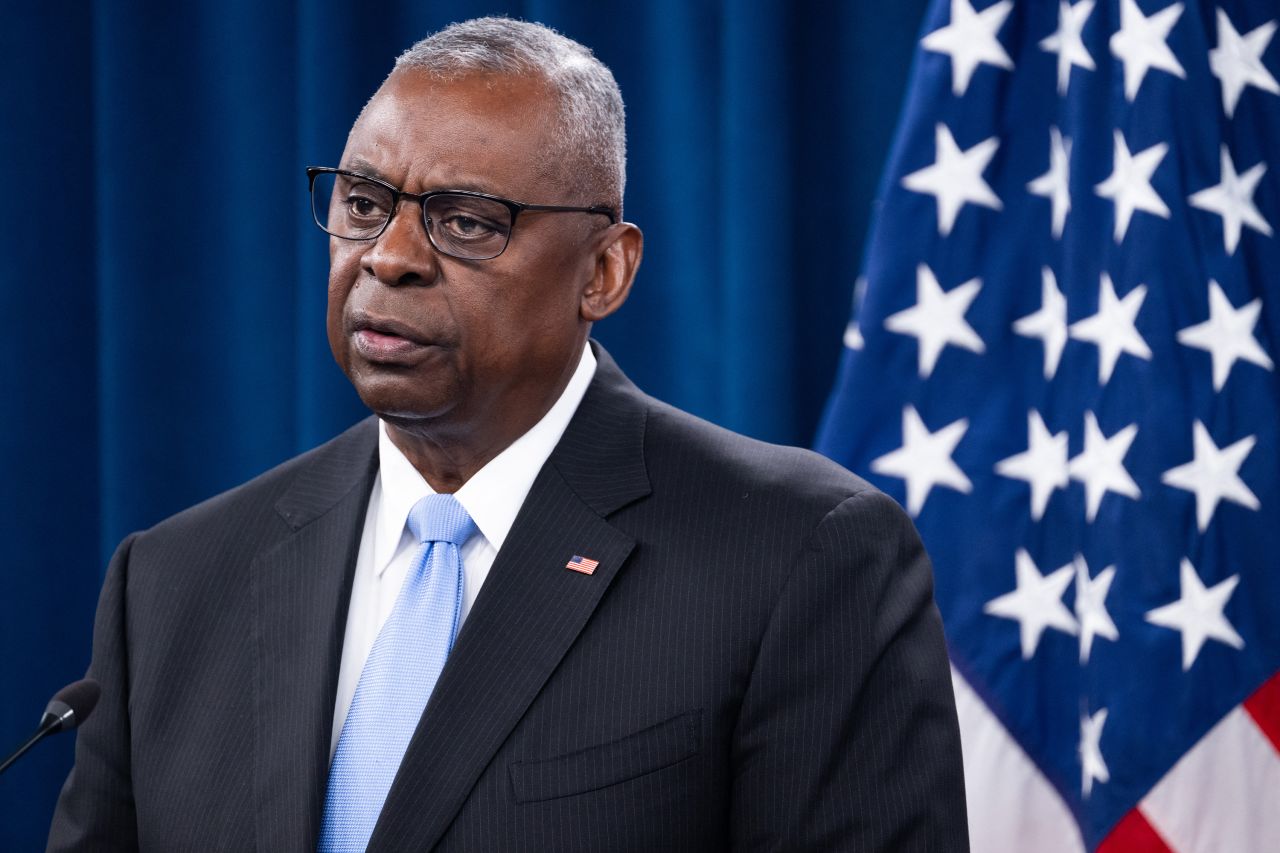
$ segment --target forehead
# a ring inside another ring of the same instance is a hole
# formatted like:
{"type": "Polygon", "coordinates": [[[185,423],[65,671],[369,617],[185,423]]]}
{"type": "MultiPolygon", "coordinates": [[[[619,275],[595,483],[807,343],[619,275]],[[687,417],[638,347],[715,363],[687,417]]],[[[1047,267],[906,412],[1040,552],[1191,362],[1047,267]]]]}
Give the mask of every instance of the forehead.
{"type": "Polygon", "coordinates": [[[421,71],[407,69],[394,72],[374,96],[351,130],[341,165],[374,170],[377,175],[411,192],[445,188],[474,189],[524,199],[544,200],[550,183],[556,183],[556,100],[547,82],[535,77],[475,74],[443,81],[421,71]]]}

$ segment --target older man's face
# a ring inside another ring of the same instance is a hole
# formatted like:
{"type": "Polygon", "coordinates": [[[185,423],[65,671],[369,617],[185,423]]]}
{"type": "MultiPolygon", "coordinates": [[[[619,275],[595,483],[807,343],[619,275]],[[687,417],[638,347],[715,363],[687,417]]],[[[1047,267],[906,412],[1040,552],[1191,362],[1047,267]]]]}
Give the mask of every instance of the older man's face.
{"type": "MultiPolygon", "coordinates": [[[[505,253],[491,260],[471,261],[444,256],[429,244],[418,203],[406,201],[377,241],[332,240],[327,333],[335,357],[368,407],[402,428],[444,438],[472,434],[478,424],[533,422],[547,409],[575,366],[589,325],[580,316],[580,295],[595,266],[588,235],[602,220],[587,214],[520,215],[505,253]]],[[[598,201],[571,197],[547,155],[553,147],[554,102],[539,80],[474,76],[443,83],[417,71],[399,71],[386,82],[352,130],[340,165],[344,168],[379,177],[411,193],[454,188],[479,191],[527,202],[582,205],[598,201]]]]}

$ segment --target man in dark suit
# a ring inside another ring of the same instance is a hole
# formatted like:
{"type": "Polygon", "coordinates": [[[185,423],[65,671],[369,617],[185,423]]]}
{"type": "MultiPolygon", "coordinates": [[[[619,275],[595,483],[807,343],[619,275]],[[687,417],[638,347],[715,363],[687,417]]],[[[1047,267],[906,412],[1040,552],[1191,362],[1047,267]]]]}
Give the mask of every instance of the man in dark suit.
{"type": "Polygon", "coordinates": [[[967,850],[958,729],[928,560],[906,515],[863,481],[811,453],[751,442],[643,396],[587,335],[625,300],[641,256],[640,230],[620,220],[624,156],[621,100],[611,76],[584,48],[539,26],[486,18],[448,28],[409,50],[357,120],[338,169],[311,169],[317,221],[331,236],[328,333],[335,356],[376,418],[244,485],[125,540],[111,563],[99,608],[90,674],[104,685],[100,706],[83,728],[50,835],[50,850],[558,850],[967,850]],[[417,508],[442,495],[461,520],[457,539],[418,533],[417,508]],[[420,677],[413,643],[437,632],[448,662],[420,677]],[[410,625],[418,589],[440,590],[448,606],[410,625]]]}

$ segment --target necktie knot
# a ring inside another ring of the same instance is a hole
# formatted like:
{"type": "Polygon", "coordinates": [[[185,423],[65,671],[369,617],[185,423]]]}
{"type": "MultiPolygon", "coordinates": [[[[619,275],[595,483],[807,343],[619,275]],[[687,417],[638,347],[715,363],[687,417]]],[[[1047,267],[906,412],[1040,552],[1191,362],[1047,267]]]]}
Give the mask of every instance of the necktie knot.
{"type": "Polygon", "coordinates": [[[408,515],[407,524],[420,543],[435,542],[449,542],[461,547],[477,528],[464,507],[450,494],[432,494],[424,497],[415,504],[408,515]]]}

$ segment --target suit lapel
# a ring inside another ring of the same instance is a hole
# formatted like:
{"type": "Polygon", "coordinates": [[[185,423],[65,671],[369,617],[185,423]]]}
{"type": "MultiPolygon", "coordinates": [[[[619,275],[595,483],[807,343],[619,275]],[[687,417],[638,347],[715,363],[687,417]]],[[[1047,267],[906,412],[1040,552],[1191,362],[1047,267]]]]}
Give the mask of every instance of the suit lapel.
{"type": "Polygon", "coordinates": [[[594,381],[558,446],[538,476],[477,599],[408,748],[368,848],[428,850],[439,842],[475,783],[577,637],[634,547],[634,540],[610,524],[605,518],[622,506],[645,496],[649,489],[643,463],[645,408],[640,396],[602,350],[597,350],[599,365],[594,381]],[[599,562],[590,575],[565,568],[575,555],[599,562]]]}
{"type": "Polygon", "coordinates": [[[256,825],[259,850],[314,851],[327,771],[336,680],[355,561],[376,464],[376,420],[369,419],[316,452],[274,507],[293,532],[257,557],[252,568],[257,634],[255,783],[256,825]]]}

